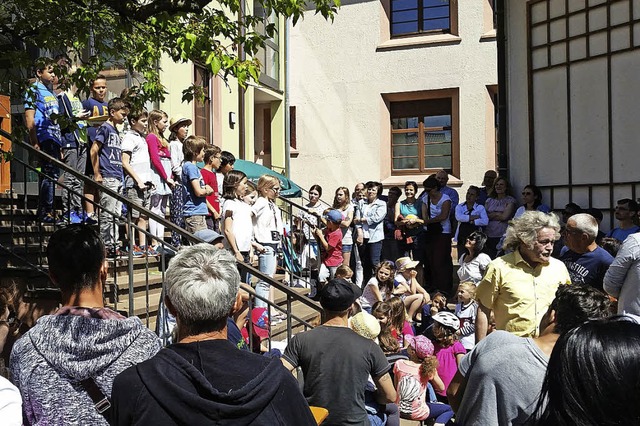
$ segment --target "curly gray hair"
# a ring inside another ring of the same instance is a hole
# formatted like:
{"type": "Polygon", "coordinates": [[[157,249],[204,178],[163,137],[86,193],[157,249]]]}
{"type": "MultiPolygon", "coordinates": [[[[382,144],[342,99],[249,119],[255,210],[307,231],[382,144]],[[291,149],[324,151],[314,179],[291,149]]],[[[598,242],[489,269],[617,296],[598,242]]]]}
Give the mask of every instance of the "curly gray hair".
{"type": "Polygon", "coordinates": [[[218,249],[209,244],[203,243],[181,249],[171,262],[166,272],[165,284],[168,298],[175,309],[178,316],[184,325],[188,326],[195,323],[209,321],[218,321],[226,318],[232,310],[239,288],[240,278],[235,259],[227,250],[218,249]]]}
{"type": "Polygon", "coordinates": [[[555,233],[554,240],[559,239],[560,224],[557,216],[551,212],[549,214],[537,211],[526,211],[523,215],[518,218],[511,220],[508,227],[503,245],[503,249],[508,250],[516,250],[521,244],[525,244],[528,248],[533,249],[534,244],[537,240],[537,234],[540,229],[547,228],[554,229],[555,233]]]}

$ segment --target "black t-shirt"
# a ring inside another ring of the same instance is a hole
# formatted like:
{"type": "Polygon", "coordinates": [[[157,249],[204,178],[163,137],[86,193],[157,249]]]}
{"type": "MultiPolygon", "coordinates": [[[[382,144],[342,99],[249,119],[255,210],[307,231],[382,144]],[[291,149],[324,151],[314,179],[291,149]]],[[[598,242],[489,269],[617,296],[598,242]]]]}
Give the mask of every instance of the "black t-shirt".
{"type": "Polygon", "coordinates": [[[386,373],[390,367],[384,353],[374,341],[362,337],[349,328],[343,327],[320,326],[312,330],[295,335],[286,348],[283,358],[294,366],[301,366],[304,376],[304,394],[310,406],[320,406],[328,409],[329,415],[322,425],[369,425],[365,409],[364,398],[365,387],[369,376],[377,378],[386,373]]]}

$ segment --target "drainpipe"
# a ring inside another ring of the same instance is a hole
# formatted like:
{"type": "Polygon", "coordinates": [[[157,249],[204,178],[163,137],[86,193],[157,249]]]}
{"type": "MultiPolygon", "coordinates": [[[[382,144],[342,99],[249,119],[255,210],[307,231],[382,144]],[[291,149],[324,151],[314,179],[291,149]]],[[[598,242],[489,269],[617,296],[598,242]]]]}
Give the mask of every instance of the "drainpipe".
{"type": "MultiPolygon", "coordinates": [[[[246,151],[245,153],[246,145],[245,120],[245,89],[238,83],[238,115],[239,137],[239,158],[245,160],[246,158],[246,151]]],[[[245,0],[240,0],[240,6],[238,14],[238,18],[240,33],[241,37],[245,35],[245,28],[242,22],[244,18],[245,10],[245,0]]],[[[242,44],[238,44],[238,58],[243,62],[246,58],[244,48],[242,44]]]]}
{"type": "Polygon", "coordinates": [[[285,85],[285,138],[285,176],[290,179],[290,142],[291,138],[290,131],[290,113],[289,82],[289,20],[287,17],[285,20],[284,49],[284,63],[285,85]]]}
{"type": "Polygon", "coordinates": [[[497,19],[496,27],[498,78],[498,102],[497,106],[498,112],[498,170],[500,175],[508,176],[509,159],[508,154],[507,127],[507,81],[508,77],[507,72],[506,39],[505,32],[507,23],[505,14],[506,0],[496,0],[495,4],[497,19]]]}

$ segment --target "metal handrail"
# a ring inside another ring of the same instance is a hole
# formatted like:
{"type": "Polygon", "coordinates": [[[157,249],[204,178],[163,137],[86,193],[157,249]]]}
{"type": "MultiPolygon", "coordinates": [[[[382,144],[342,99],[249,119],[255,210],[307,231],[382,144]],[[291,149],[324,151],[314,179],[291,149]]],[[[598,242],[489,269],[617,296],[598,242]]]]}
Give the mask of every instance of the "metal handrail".
{"type": "MultiPolygon", "coordinates": [[[[0,135],[12,139],[14,148],[20,147],[39,158],[47,160],[66,173],[72,175],[87,185],[93,185],[101,191],[118,200],[127,206],[127,214],[126,221],[128,225],[128,237],[131,242],[134,230],[143,232],[147,237],[156,238],[145,229],[139,228],[131,216],[132,209],[163,225],[168,229],[176,232],[192,244],[205,242],[164,218],[141,206],[134,204],[127,198],[87,177],[83,174],[73,169],[58,159],[50,156],[26,143],[12,138],[11,134],[0,130],[0,135]]],[[[314,302],[305,296],[299,294],[285,285],[248,264],[241,262],[237,262],[240,268],[261,280],[273,286],[285,294],[287,299],[287,308],[283,309],[265,299],[268,304],[278,310],[286,313],[288,326],[287,331],[289,339],[291,332],[291,318],[307,326],[311,326],[306,322],[293,315],[291,311],[291,301],[297,301],[310,308],[322,315],[322,309],[314,302]]],[[[130,250],[129,255],[129,311],[133,314],[133,258],[130,250]]],[[[56,182],[56,185],[63,187],[70,193],[89,201],[99,207],[99,202],[87,199],[83,194],[79,194],[70,188],[62,182],[56,182]]],[[[35,171],[41,176],[50,177],[21,159],[15,157],[11,160],[21,164],[26,168],[35,171]]],[[[147,268],[146,285],[147,326],[149,322],[149,281],[147,268]]],[[[160,266],[163,277],[165,264],[164,259],[165,254],[163,251],[160,266]]],[[[160,243],[173,249],[177,249],[170,244],[160,239],[160,243]]],[[[107,211],[114,218],[120,218],[121,214],[107,211]]],[[[114,283],[114,291],[117,296],[117,282],[114,283]]],[[[0,149],[0,153],[11,154],[6,151],[0,149]]],[[[118,275],[114,269],[114,282],[118,275]]],[[[13,173],[11,191],[13,197],[13,173]]],[[[13,206],[12,208],[12,233],[13,229],[13,206]]],[[[253,296],[263,299],[252,291],[253,296]]],[[[26,178],[25,180],[25,198],[26,194],[26,178]]],[[[28,265],[31,263],[24,259],[28,265]]],[[[16,258],[20,257],[12,253],[16,258]]]]}

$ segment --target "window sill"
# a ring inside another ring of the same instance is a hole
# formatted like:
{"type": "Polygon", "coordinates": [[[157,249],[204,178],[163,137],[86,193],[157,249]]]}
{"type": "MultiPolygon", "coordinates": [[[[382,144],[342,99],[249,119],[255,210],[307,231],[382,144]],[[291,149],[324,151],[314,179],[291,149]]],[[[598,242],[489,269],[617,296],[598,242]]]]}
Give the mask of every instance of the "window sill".
{"type": "Polygon", "coordinates": [[[462,41],[460,36],[449,34],[438,34],[434,35],[428,35],[391,39],[378,45],[376,49],[377,52],[390,50],[394,50],[406,48],[414,48],[438,45],[447,45],[458,44],[462,41]]]}
{"type": "MultiPolygon", "coordinates": [[[[381,182],[385,188],[396,186],[403,187],[406,181],[414,181],[418,183],[419,188],[422,188],[422,183],[431,173],[426,173],[415,174],[397,175],[393,175],[388,177],[381,182]]],[[[464,183],[463,181],[449,174],[449,180],[447,185],[451,187],[461,187],[464,183]]]]}
{"type": "Polygon", "coordinates": [[[496,39],[496,29],[493,29],[485,33],[480,37],[480,41],[495,41],[496,39]]]}

